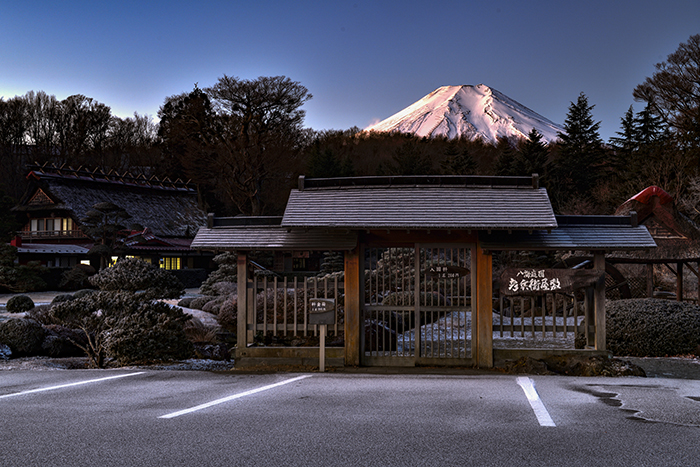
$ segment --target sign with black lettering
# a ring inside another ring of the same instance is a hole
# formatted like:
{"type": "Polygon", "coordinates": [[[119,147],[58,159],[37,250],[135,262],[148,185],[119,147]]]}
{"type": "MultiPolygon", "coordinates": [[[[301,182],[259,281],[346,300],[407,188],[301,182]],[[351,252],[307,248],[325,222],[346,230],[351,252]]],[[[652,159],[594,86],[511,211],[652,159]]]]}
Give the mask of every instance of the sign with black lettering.
{"type": "Polygon", "coordinates": [[[570,293],[581,288],[593,285],[604,276],[600,271],[584,270],[558,269],[523,268],[508,268],[500,276],[500,290],[502,295],[538,295],[557,292],[570,293]]]}
{"type": "Polygon", "coordinates": [[[427,268],[425,273],[428,278],[441,279],[457,279],[465,276],[469,274],[469,269],[457,266],[438,265],[434,265],[427,268]]]}
{"type": "Polygon", "coordinates": [[[309,324],[322,325],[322,324],[331,325],[335,324],[335,300],[333,299],[313,298],[309,300],[309,324]]]}

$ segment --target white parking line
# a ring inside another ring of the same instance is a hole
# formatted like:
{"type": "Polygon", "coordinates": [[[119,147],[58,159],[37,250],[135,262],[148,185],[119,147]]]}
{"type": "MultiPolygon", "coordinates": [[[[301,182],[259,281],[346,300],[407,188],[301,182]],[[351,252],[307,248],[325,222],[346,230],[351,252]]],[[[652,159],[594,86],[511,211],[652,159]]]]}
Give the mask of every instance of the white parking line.
{"type": "Polygon", "coordinates": [[[304,375],[276,383],[230,396],[203,404],[187,409],[161,416],[158,418],[168,419],[191,413],[200,410],[220,404],[236,399],[274,388],[313,376],[311,375],[304,375]]]}
{"type": "Polygon", "coordinates": [[[29,390],[10,394],[0,395],[0,399],[24,395],[35,393],[48,391],[60,389],[70,387],[93,383],[99,382],[142,374],[145,372],[139,372],[135,373],[131,373],[113,376],[96,379],[64,384],[55,386],[48,387],[29,390]]]}
{"type": "Polygon", "coordinates": [[[548,426],[552,427],[556,426],[540,398],[534,386],[534,382],[529,377],[518,377],[516,381],[522,388],[541,426],[548,426]]]}

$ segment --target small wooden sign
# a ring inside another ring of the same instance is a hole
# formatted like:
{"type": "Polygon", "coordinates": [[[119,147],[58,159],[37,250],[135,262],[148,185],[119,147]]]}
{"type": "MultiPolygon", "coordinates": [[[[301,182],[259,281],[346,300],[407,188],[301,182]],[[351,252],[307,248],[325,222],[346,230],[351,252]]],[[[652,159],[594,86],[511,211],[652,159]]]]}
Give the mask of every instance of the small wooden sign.
{"type": "Polygon", "coordinates": [[[463,277],[470,273],[469,269],[457,266],[437,265],[428,267],[425,272],[426,277],[430,278],[441,279],[455,279],[463,277]]]}
{"type": "Polygon", "coordinates": [[[500,293],[507,296],[520,295],[540,295],[548,293],[564,292],[570,293],[578,289],[593,285],[604,277],[600,271],[584,270],[556,269],[522,268],[507,268],[500,276],[500,293]]]}
{"type": "Polygon", "coordinates": [[[333,299],[313,298],[309,300],[309,324],[322,325],[324,324],[329,325],[335,324],[335,300],[333,299]]]}

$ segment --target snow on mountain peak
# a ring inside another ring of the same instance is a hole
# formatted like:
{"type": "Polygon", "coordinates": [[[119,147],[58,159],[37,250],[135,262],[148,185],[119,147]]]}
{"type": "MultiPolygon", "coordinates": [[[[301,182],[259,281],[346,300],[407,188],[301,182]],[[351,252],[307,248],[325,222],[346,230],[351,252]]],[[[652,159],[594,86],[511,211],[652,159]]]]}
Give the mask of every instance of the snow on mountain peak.
{"type": "Polygon", "coordinates": [[[550,142],[557,139],[557,132],[564,132],[563,128],[496,90],[483,84],[475,85],[444,86],[437,89],[416,102],[390,117],[365,129],[365,131],[412,133],[421,137],[444,136],[451,139],[464,136],[472,140],[479,138],[486,142],[495,143],[499,137],[509,138],[513,137],[526,138],[528,133],[534,128],[543,136],[543,142],[550,142]]]}

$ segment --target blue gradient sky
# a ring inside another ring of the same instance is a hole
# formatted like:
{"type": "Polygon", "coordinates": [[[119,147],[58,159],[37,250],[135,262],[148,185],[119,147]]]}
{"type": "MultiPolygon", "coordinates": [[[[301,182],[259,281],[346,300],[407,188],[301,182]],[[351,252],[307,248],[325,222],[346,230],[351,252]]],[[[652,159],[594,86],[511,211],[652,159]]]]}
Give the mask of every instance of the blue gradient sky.
{"type": "Polygon", "coordinates": [[[606,140],[619,130],[621,117],[632,103],[632,89],[653,73],[655,64],[663,60],[692,35],[700,33],[700,0],[488,1],[392,1],[370,0],[332,1],[130,1],[55,1],[5,0],[0,6],[0,95],[6,99],[40,89],[61,99],[79,92],[111,107],[113,114],[126,118],[135,112],[154,116],[166,96],[212,85],[223,74],[245,78],[285,75],[307,87],[314,97],[305,105],[307,126],[318,130],[368,126],[393,114],[441,86],[484,83],[557,123],[563,122],[570,104],[582,91],[588,96],[596,121],[602,121],[601,136],[606,140]]]}

